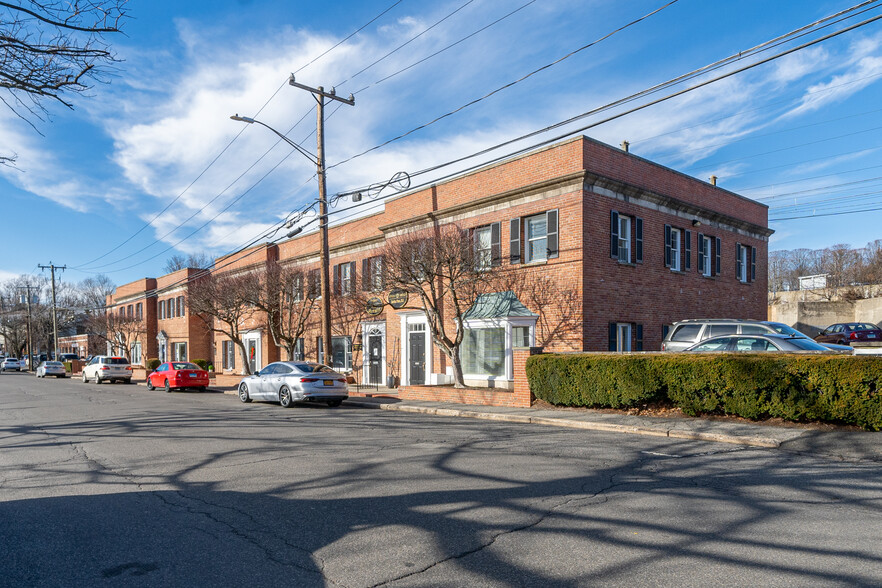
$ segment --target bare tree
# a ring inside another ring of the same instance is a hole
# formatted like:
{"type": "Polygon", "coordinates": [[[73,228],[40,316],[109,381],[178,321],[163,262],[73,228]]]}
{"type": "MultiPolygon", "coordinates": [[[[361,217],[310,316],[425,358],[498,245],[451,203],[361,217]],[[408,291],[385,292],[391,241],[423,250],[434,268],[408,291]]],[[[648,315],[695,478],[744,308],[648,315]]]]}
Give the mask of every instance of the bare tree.
{"type": "Polygon", "coordinates": [[[167,260],[163,268],[166,273],[171,273],[182,269],[189,268],[207,269],[213,267],[214,260],[204,252],[197,254],[191,254],[186,256],[175,254],[167,260]]]}
{"type": "Polygon", "coordinates": [[[268,264],[265,271],[252,274],[253,279],[247,281],[243,284],[247,301],[265,314],[267,327],[275,345],[285,349],[289,360],[294,360],[298,340],[303,337],[309,326],[313,310],[317,304],[314,296],[308,296],[306,290],[306,273],[300,265],[283,265],[275,261],[268,264]]]}
{"type": "Polygon", "coordinates": [[[126,313],[126,307],[109,308],[103,313],[94,313],[86,319],[87,329],[89,333],[108,343],[113,352],[128,357],[131,350],[132,345],[146,333],[146,324],[144,319],[126,313]]]}
{"type": "Polygon", "coordinates": [[[499,291],[500,260],[487,258],[476,251],[468,232],[454,225],[440,227],[412,233],[388,240],[384,250],[384,269],[386,287],[407,290],[415,304],[403,307],[423,311],[428,319],[428,327],[433,341],[449,359],[452,365],[456,388],[465,388],[460,351],[465,329],[461,328],[464,316],[482,294],[499,291]]]}
{"type": "Polygon", "coordinates": [[[243,337],[242,327],[245,321],[256,316],[256,309],[250,299],[250,292],[253,292],[255,279],[259,282],[259,276],[253,272],[236,274],[210,274],[192,283],[189,287],[189,304],[191,313],[202,317],[210,331],[225,334],[239,349],[245,373],[250,376],[251,370],[243,337]]]}
{"type": "Polygon", "coordinates": [[[501,287],[513,291],[527,308],[538,315],[535,333],[535,345],[541,347],[549,346],[552,342],[559,345],[568,341],[572,342],[573,349],[579,349],[584,321],[583,302],[579,292],[574,289],[561,289],[558,282],[546,273],[536,270],[530,272],[522,271],[512,271],[505,275],[500,275],[501,287]]]}
{"type": "MultiPolygon", "coordinates": [[[[18,116],[33,125],[33,119],[45,119],[47,112],[45,100],[55,101],[69,108],[74,108],[67,95],[88,91],[91,82],[102,81],[113,63],[118,61],[105,39],[107,35],[120,32],[120,27],[126,16],[126,0],[19,0],[15,2],[0,1],[0,92],[0,100],[18,116]]],[[[11,163],[16,159],[14,155],[0,155],[0,163],[11,163]]]]}
{"type": "MultiPolygon", "coordinates": [[[[333,292],[331,299],[332,328],[335,333],[348,338],[353,342],[358,340],[358,335],[362,322],[367,316],[367,301],[369,297],[366,292],[361,292],[353,286],[351,290],[345,294],[341,292],[333,292]]],[[[357,366],[360,366],[360,349],[352,347],[352,369],[357,372],[357,366]]],[[[332,359],[328,357],[325,361],[328,365],[332,365],[332,359]]]]}

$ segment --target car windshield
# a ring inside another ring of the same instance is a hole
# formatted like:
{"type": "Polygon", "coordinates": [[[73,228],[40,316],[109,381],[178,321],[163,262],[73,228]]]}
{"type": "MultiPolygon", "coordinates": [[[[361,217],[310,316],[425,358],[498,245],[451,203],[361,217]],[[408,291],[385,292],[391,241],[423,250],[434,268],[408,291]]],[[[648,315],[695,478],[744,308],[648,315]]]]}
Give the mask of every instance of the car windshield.
{"type": "Polygon", "coordinates": [[[125,365],[130,364],[126,358],[116,357],[107,357],[104,362],[105,364],[116,365],[125,365]]]}
{"type": "Polygon", "coordinates": [[[197,370],[201,369],[196,365],[192,363],[182,362],[177,362],[171,364],[172,369],[177,370],[197,370]]]}
{"type": "Polygon", "coordinates": [[[819,351],[827,351],[828,348],[814,341],[809,339],[799,338],[787,339],[790,344],[804,350],[819,351]]]}
{"type": "Polygon", "coordinates": [[[807,336],[793,328],[785,324],[781,323],[765,323],[770,327],[779,334],[787,335],[793,337],[807,338],[807,336]]]}
{"type": "Polygon", "coordinates": [[[333,373],[334,370],[326,366],[318,364],[303,363],[299,363],[294,366],[302,372],[310,373],[314,372],[323,373],[333,373]]]}

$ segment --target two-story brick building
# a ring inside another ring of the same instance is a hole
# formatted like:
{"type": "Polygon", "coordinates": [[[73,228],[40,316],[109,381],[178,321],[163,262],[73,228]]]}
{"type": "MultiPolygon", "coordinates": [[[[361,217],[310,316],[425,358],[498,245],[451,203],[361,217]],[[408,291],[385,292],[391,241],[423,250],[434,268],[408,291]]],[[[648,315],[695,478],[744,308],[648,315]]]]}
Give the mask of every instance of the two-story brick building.
{"type": "MultiPolygon", "coordinates": [[[[418,190],[387,198],[381,211],[330,226],[329,234],[331,275],[336,293],[369,291],[384,303],[359,317],[354,329],[334,318],[333,365],[353,373],[362,382],[384,383],[392,375],[404,386],[450,382],[450,362],[433,343],[427,317],[419,310],[392,307],[381,282],[384,249],[391,240],[415,232],[453,224],[469,231],[476,250],[517,274],[544,279],[542,291],[506,291],[484,296],[466,316],[462,360],[467,383],[501,392],[513,387],[520,367],[513,349],[540,345],[550,351],[627,351],[658,350],[669,324],[685,318],[722,316],[761,319],[766,314],[766,271],[769,231],[766,206],[587,137],[576,137],[418,190]]],[[[276,261],[305,267],[308,283],[319,266],[319,234],[313,231],[277,244],[266,244],[216,261],[219,271],[260,271],[261,265],[276,261]]],[[[249,330],[249,360],[255,370],[283,356],[255,314],[249,330]]],[[[297,347],[296,356],[322,361],[318,312],[297,347]]],[[[228,356],[232,346],[223,335],[214,334],[214,364],[231,374],[242,373],[241,360],[228,356]]],[[[490,402],[505,402],[498,394],[490,402]]]]}

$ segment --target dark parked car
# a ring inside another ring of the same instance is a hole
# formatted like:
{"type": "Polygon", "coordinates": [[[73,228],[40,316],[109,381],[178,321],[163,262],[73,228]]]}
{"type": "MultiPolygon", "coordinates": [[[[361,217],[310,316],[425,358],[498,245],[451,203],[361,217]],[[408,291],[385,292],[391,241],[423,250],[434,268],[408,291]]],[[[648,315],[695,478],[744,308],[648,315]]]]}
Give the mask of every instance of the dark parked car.
{"type": "Polygon", "coordinates": [[[687,349],[686,352],[749,352],[757,353],[774,352],[824,354],[835,354],[839,353],[807,338],[776,334],[760,335],[724,335],[707,339],[687,349]]]}
{"type": "Polygon", "coordinates": [[[821,343],[833,343],[845,345],[849,345],[856,342],[865,342],[882,341],[882,331],[876,324],[868,323],[852,322],[854,323],[839,323],[831,325],[815,336],[815,340],[821,343]]]}
{"type": "Polygon", "coordinates": [[[239,397],[242,402],[251,402],[251,400],[266,400],[278,402],[284,407],[291,407],[295,402],[306,401],[321,402],[333,407],[339,406],[348,396],[348,387],[345,376],[324,365],[302,361],[284,361],[270,364],[256,373],[243,379],[239,387],[239,397]]]}

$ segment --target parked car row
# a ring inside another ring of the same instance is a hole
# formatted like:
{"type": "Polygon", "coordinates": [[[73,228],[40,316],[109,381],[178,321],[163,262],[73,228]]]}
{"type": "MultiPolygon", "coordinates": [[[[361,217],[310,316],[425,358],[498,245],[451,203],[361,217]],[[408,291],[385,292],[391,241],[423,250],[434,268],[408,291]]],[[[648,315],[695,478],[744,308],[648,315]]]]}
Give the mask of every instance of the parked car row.
{"type": "Polygon", "coordinates": [[[801,332],[785,324],[776,322],[739,319],[690,319],[676,322],[668,332],[662,344],[662,351],[677,351],[700,352],[714,351],[741,352],[766,352],[854,354],[851,343],[862,342],[882,341],[882,329],[871,323],[842,323],[831,325],[813,339],[801,332]]]}
{"type": "MultiPolygon", "coordinates": [[[[298,402],[320,402],[332,407],[339,406],[348,396],[348,384],[344,375],[327,366],[307,361],[283,361],[270,364],[254,374],[244,378],[239,385],[238,394],[241,401],[247,403],[256,400],[277,402],[284,407],[289,407],[298,402]]],[[[193,363],[172,361],[163,363],[147,375],[146,382],[148,390],[162,389],[166,391],[190,389],[205,391],[209,384],[209,373],[193,363]]],[[[131,382],[133,369],[126,357],[110,356],[94,356],[82,369],[82,381],[98,384],[105,382],[131,382]]],[[[36,376],[40,378],[47,376],[66,377],[64,363],[57,361],[43,361],[36,371],[36,376]]],[[[20,369],[16,358],[5,358],[0,369],[20,369]]]]}

